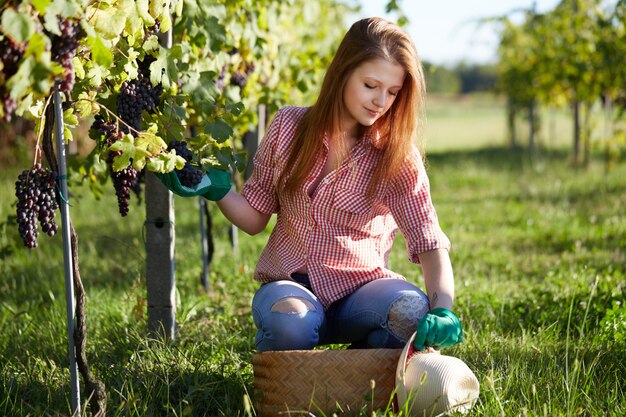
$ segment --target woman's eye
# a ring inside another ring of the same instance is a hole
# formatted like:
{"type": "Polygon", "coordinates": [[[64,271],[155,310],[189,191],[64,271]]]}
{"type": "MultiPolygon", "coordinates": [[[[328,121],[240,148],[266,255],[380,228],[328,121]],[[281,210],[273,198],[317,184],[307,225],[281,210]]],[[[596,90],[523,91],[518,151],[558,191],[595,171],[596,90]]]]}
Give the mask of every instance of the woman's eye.
{"type": "Polygon", "coordinates": [[[389,92],[390,95],[395,97],[396,95],[397,97],[398,92],[389,92]]]}
{"type": "Polygon", "coordinates": [[[367,84],[369,83],[364,83],[365,87],[369,89],[374,89],[375,87],[375,86],[367,84]]]}

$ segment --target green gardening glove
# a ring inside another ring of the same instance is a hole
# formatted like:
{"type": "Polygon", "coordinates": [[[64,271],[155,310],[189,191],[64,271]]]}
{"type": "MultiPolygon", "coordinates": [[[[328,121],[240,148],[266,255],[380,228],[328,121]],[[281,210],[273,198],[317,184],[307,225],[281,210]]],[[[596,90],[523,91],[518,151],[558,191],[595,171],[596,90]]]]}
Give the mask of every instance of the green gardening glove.
{"type": "Polygon", "coordinates": [[[418,324],[414,345],[415,349],[419,350],[423,350],[427,347],[432,347],[436,349],[449,347],[462,342],[462,326],[457,316],[451,311],[442,307],[438,307],[426,314],[418,324]]]}
{"type": "Polygon", "coordinates": [[[217,201],[223,198],[231,188],[230,174],[226,171],[222,170],[209,168],[208,172],[204,175],[200,183],[192,187],[183,186],[180,182],[176,172],[173,171],[165,174],[156,173],[157,176],[166,187],[175,194],[185,197],[202,196],[208,200],[217,201]]]}

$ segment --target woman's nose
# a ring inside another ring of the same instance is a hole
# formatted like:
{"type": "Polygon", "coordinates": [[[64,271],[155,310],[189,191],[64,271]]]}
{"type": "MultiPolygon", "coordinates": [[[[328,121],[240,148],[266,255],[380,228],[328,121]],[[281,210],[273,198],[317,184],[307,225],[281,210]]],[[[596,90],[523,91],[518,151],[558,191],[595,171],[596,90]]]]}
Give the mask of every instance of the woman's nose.
{"type": "Polygon", "coordinates": [[[384,92],[376,94],[376,95],[372,101],[374,105],[380,108],[384,108],[385,106],[386,101],[386,97],[384,92]]]}

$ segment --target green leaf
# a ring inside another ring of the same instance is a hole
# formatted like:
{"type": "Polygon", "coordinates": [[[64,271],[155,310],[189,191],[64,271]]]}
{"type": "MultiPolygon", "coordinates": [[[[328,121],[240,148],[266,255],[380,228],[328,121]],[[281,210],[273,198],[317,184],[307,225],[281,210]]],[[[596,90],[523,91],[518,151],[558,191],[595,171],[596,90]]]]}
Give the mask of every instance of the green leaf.
{"type": "Polygon", "coordinates": [[[107,9],[97,9],[93,11],[93,16],[91,20],[97,32],[105,39],[113,39],[120,35],[124,29],[126,22],[127,12],[120,8],[116,7],[111,7],[107,9]]]}
{"type": "Polygon", "coordinates": [[[165,87],[171,87],[171,81],[178,79],[178,69],[173,55],[179,50],[175,48],[172,49],[172,54],[167,48],[160,47],[158,55],[155,60],[150,66],[151,75],[150,73],[151,84],[156,85],[160,83],[165,87]]]}
{"type": "Polygon", "coordinates": [[[94,87],[99,87],[103,84],[103,79],[106,79],[111,72],[106,68],[98,65],[96,65],[89,69],[86,77],[89,81],[89,84],[94,87]]]}
{"type": "Polygon", "coordinates": [[[85,92],[81,92],[78,97],[74,105],[75,108],[78,112],[81,118],[85,118],[92,115],[98,114],[100,110],[100,106],[96,103],[92,101],[97,93],[96,91],[90,91],[89,93],[85,92]]]}
{"type": "Polygon", "coordinates": [[[114,158],[113,166],[112,167],[114,171],[119,171],[125,168],[129,165],[131,158],[134,158],[135,154],[135,149],[133,136],[129,134],[125,134],[123,138],[117,141],[109,147],[109,151],[121,151],[122,154],[114,158]]]}
{"type": "Polygon", "coordinates": [[[35,32],[35,23],[33,20],[28,14],[16,12],[11,8],[7,8],[2,15],[1,23],[3,32],[16,41],[21,43],[27,41],[35,32]]]}
{"type": "Polygon", "coordinates": [[[234,116],[239,116],[245,109],[245,105],[241,102],[236,102],[238,103],[233,103],[228,105],[227,107],[227,111],[231,113],[234,116]]]}
{"type": "Polygon", "coordinates": [[[149,52],[156,51],[158,50],[160,45],[159,42],[158,37],[154,35],[152,35],[147,38],[143,44],[142,47],[145,52],[149,52]]]}
{"type": "Polygon", "coordinates": [[[150,15],[149,6],[149,0],[137,0],[136,5],[137,11],[140,17],[144,20],[145,24],[149,27],[154,26],[155,22],[154,18],[150,15]]]}
{"type": "Polygon", "coordinates": [[[63,118],[64,124],[68,126],[69,127],[75,127],[77,126],[79,121],[77,117],[74,113],[74,108],[70,107],[63,112],[63,118]]]}
{"type": "Polygon", "coordinates": [[[66,144],[72,141],[73,140],[73,136],[72,132],[68,126],[64,125],[63,128],[63,137],[64,141],[66,144]]]}
{"type": "Polygon", "coordinates": [[[79,57],[76,56],[72,58],[72,62],[74,69],[74,73],[77,79],[84,79],[85,77],[85,70],[82,61],[79,57]]]}
{"type": "Polygon", "coordinates": [[[92,58],[96,63],[105,67],[110,67],[113,63],[113,54],[110,48],[105,45],[101,37],[88,37],[87,40],[88,45],[91,47],[91,54],[92,58]]]}
{"type": "Polygon", "coordinates": [[[211,135],[213,138],[219,142],[224,142],[230,138],[233,134],[233,131],[230,125],[220,118],[216,118],[214,123],[206,123],[205,126],[204,132],[211,135]]]}
{"type": "Polygon", "coordinates": [[[47,9],[51,2],[51,0],[31,0],[31,3],[40,14],[45,14],[46,9],[47,9]]]}

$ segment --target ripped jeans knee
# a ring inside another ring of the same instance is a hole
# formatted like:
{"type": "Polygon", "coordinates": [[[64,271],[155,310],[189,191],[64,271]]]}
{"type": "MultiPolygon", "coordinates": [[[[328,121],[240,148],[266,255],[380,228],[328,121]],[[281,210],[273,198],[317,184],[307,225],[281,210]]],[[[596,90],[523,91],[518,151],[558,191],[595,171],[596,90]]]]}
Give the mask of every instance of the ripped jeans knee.
{"type": "Polygon", "coordinates": [[[320,331],[324,323],[324,310],[322,305],[312,293],[300,285],[289,281],[277,281],[263,285],[255,294],[252,305],[253,320],[257,328],[255,340],[258,351],[311,349],[319,343],[320,331]]]}
{"type": "Polygon", "coordinates": [[[389,331],[399,339],[405,341],[409,339],[416,330],[418,322],[429,312],[429,301],[418,295],[410,294],[406,294],[399,297],[394,301],[389,310],[388,317],[388,325],[389,331]]]}

